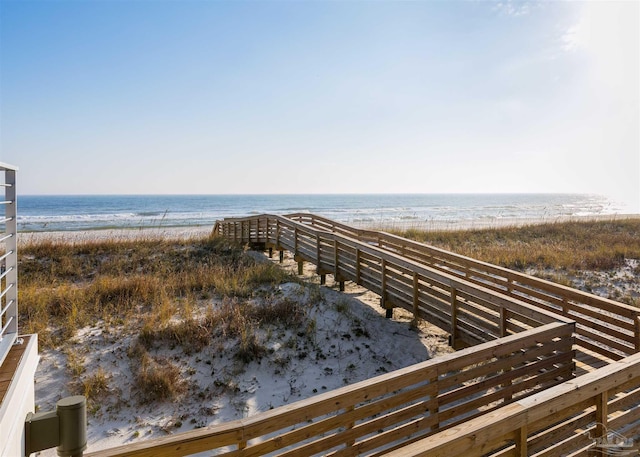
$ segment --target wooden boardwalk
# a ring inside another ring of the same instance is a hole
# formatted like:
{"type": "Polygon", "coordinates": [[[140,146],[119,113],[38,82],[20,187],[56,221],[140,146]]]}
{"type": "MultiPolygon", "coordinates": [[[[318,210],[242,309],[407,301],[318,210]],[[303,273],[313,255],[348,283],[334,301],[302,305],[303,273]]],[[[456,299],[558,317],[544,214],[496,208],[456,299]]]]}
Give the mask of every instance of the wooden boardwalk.
{"type": "Polygon", "coordinates": [[[528,328],[536,323],[522,318],[524,314],[540,323],[562,317],[576,322],[576,362],[581,373],[592,370],[640,351],[640,309],[584,292],[383,232],[358,229],[310,214],[293,214],[286,216],[258,216],[250,218],[225,219],[214,228],[219,234],[239,242],[263,244],[267,248],[292,251],[296,260],[314,262],[320,275],[333,274],[338,281],[351,280],[381,295],[382,305],[387,308],[402,307],[448,332],[455,347],[475,344],[528,328]]]}
{"type": "Polygon", "coordinates": [[[353,281],[380,295],[382,305],[390,313],[399,306],[447,331],[457,352],[329,392],[241,420],[89,454],[93,457],[120,456],[173,456],[205,451],[227,456],[393,455],[398,456],[538,455],[542,456],[579,455],[598,449],[594,437],[605,437],[612,430],[629,437],[640,437],[640,310],[629,306],[381,232],[360,230],[306,213],[286,216],[264,215],[218,221],[213,233],[264,250],[292,251],[301,271],[303,261],[314,263],[323,283],[328,273],[339,283],[353,281]]]}

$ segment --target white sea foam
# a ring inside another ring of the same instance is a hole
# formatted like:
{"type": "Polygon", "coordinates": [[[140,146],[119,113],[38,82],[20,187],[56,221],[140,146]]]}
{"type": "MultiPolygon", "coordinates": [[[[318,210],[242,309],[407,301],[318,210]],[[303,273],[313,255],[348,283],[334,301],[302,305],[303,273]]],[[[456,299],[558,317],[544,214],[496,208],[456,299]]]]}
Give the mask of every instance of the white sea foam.
{"type": "Polygon", "coordinates": [[[604,197],[589,195],[548,194],[442,195],[283,195],[135,196],[26,196],[19,199],[18,228],[22,231],[84,230],[106,228],[124,228],[210,226],[217,220],[225,217],[263,214],[315,213],[343,222],[361,225],[402,223],[406,224],[453,223],[467,224],[474,221],[536,220],[554,220],[559,217],[608,215],[628,212],[624,207],[604,197]]]}

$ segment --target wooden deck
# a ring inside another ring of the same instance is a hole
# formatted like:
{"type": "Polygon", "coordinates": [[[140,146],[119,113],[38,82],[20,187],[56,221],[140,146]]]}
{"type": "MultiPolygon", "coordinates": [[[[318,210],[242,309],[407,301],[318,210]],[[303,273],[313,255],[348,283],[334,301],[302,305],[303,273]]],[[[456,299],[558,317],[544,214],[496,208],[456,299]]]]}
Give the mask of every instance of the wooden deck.
{"type": "Polygon", "coordinates": [[[13,345],[4,361],[0,367],[0,404],[2,404],[5,398],[5,396],[14,377],[18,366],[19,366],[29,342],[30,336],[24,336],[22,344],[13,345]]]}

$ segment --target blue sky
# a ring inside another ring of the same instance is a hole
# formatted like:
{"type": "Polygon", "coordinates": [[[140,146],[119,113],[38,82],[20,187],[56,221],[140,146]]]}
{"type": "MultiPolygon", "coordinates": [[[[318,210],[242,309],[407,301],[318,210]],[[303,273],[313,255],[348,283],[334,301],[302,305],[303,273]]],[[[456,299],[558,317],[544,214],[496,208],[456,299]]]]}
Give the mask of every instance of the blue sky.
{"type": "Polygon", "coordinates": [[[594,192],[624,198],[640,211],[639,2],[539,2],[233,1],[1,1],[0,6],[0,135],[0,160],[20,166],[20,191],[27,194],[144,193],[594,192]]]}

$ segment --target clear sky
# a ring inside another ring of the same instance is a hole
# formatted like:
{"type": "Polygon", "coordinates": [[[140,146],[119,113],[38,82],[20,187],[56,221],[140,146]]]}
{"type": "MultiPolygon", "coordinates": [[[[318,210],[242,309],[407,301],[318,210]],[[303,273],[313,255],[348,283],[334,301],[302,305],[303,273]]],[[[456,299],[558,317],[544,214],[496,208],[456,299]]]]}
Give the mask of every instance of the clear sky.
{"type": "Polygon", "coordinates": [[[640,10],[638,2],[265,1],[1,1],[0,65],[1,126],[0,161],[20,166],[20,192],[27,194],[163,193],[576,192],[602,193],[624,198],[640,209],[640,110],[639,106],[640,10]]]}

